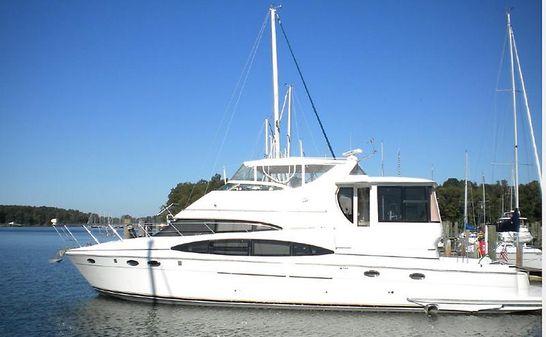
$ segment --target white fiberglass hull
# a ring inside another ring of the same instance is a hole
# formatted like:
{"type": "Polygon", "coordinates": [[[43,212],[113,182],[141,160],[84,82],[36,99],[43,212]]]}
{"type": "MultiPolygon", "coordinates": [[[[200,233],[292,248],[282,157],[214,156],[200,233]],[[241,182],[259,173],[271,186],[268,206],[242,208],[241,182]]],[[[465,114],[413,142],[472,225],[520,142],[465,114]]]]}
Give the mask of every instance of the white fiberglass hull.
{"type": "Polygon", "coordinates": [[[465,263],[451,259],[424,259],[339,255],[279,258],[267,257],[216,256],[188,253],[181,253],[179,257],[161,256],[162,250],[149,256],[150,251],[132,251],[130,256],[121,256],[102,251],[94,253],[88,249],[74,249],[67,254],[82,274],[93,287],[102,293],[130,299],[205,305],[235,305],[269,307],[347,310],[405,311],[437,310],[441,312],[507,312],[541,310],[541,298],[529,296],[529,282],[525,273],[517,272],[507,266],[493,265],[480,266],[476,261],[465,263]]]}

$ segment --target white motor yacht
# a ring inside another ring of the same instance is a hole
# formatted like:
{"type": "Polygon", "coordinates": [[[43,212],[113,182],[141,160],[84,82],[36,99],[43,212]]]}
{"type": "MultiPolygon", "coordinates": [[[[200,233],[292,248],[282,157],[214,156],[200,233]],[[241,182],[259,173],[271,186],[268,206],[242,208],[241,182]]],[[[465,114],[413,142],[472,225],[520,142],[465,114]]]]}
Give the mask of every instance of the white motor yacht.
{"type": "MultiPolygon", "coordinates": [[[[396,177],[370,177],[360,166],[356,151],[346,152],[343,158],[314,158],[301,156],[279,155],[280,138],[277,132],[269,145],[268,158],[245,162],[229,181],[220,190],[212,191],[174,216],[169,225],[153,236],[113,241],[69,250],[66,254],[92,287],[101,293],[128,299],[202,305],[208,305],[346,310],[500,313],[541,310],[541,297],[531,295],[528,274],[506,265],[493,264],[485,260],[438,256],[437,245],[443,233],[433,180],[396,177]]],[[[277,17],[276,8],[271,8],[272,30],[277,17]]],[[[279,123],[278,110],[275,115],[275,126],[279,123]]]]}
{"type": "Polygon", "coordinates": [[[221,189],[209,193],[177,215],[171,225],[152,237],[120,240],[69,250],[67,255],[90,284],[99,292],[123,298],[196,304],[306,308],[396,311],[434,310],[452,312],[509,312],[541,309],[541,298],[530,296],[527,274],[507,265],[491,264],[485,260],[439,257],[436,248],[442,229],[433,182],[428,180],[396,177],[371,177],[363,173],[355,156],[335,160],[300,157],[256,160],[244,163],[232,180],[221,189]]]}

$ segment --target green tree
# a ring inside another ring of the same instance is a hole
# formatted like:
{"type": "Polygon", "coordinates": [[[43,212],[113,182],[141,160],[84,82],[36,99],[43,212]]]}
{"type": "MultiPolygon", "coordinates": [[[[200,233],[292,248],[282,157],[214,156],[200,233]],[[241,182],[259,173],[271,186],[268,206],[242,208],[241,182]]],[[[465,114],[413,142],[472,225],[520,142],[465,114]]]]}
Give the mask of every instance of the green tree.
{"type": "Polygon", "coordinates": [[[217,189],[223,186],[224,182],[219,174],[216,174],[208,181],[202,179],[195,183],[189,182],[179,183],[170,191],[166,205],[174,204],[170,211],[174,214],[185,208],[209,192],[217,189]]]}

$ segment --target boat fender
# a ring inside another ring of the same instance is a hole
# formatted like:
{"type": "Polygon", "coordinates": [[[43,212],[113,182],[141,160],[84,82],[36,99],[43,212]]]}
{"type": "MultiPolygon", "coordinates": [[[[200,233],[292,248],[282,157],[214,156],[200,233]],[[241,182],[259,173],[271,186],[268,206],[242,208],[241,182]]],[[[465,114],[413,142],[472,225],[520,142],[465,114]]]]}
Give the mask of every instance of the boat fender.
{"type": "Polygon", "coordinates": [[[438,306],[435,304],[428,304],[424,306],[424,309],[427,316],[432,316],[437,314],[438,312],[438,306]]]}

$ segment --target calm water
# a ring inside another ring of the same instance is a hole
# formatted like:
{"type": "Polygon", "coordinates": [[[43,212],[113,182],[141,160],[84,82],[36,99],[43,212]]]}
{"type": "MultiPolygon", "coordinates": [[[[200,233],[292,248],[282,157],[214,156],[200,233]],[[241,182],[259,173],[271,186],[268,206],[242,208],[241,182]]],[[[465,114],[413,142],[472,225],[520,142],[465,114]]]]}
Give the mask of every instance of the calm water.
{"type": "MultiPolygon", "coordinates": [[[[71,264],[68,260],[58,264],[49,264],[48,259],[64,244],[52,228],[0,228],[0,253],[4,262],[0,277],[0,336],[213,336],[416,336],[542,336],[541,315],[509,315],[493,316],[446,315],[428,318],[425,314],[361,313],[269,310],[261,309],[206,308],[171,305],[157,305],[117,300],[97,295],[71,264]]],[[[77,237],[85,237],[80,231],[77,237]]]]}

